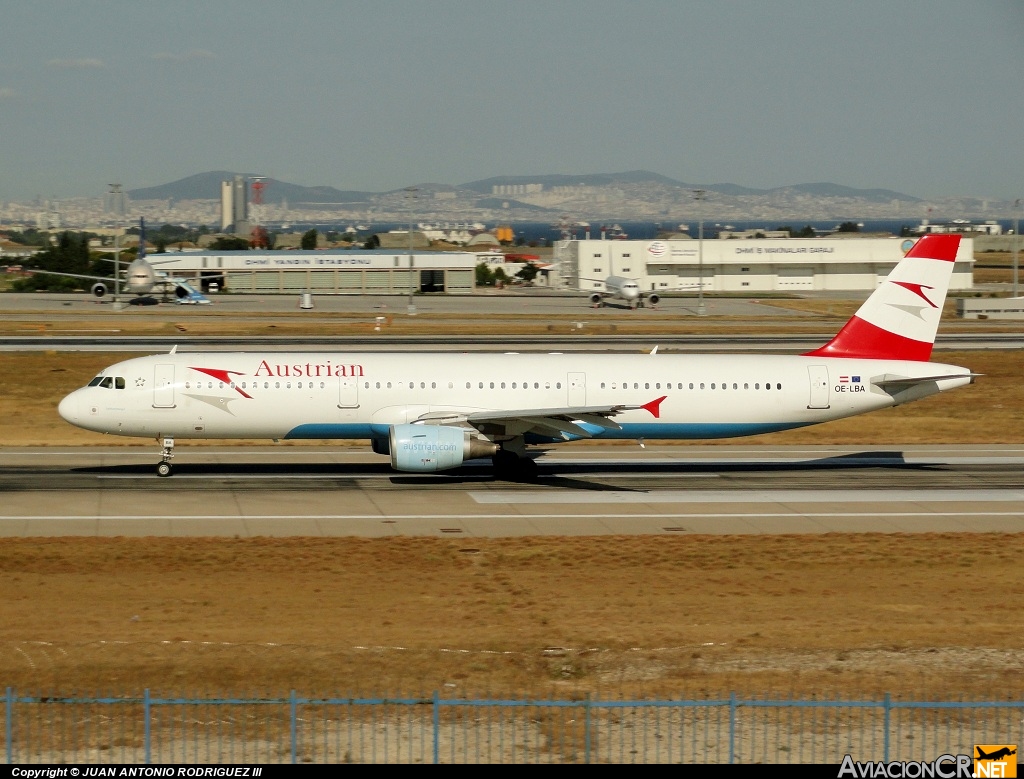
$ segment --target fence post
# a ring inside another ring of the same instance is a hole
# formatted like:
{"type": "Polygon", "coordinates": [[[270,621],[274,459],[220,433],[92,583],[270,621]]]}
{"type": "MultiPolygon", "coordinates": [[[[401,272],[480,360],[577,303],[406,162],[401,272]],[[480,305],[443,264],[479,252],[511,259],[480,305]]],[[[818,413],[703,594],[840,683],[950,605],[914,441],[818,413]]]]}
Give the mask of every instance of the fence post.
{"type": "Polygon", "coordinates": [[[731,691],[730,695],[729,710],[730,714],[729,725],[729,764],[735,763],[735,732],[736,724],[737,702],[735,691],[731,691]]]}
{"type": "Polygon", "coordinates": [[[296,764],[297,760],[297,700],[294,688],[290,693],[290,730],[291,752],[291,764],[296,764]]]}
{"type": "Polygon", "coordinates": [[[9,685],[6,689],[5,717],[6,729],[5,739],[6,737],[7,763],[9,764],[13,763],[13,730],[12,726],[13,708],[13,689],[9,685]]]}
{"type": "Polygon", "coordinates": [[[143,697],[144,717],[144,733],[145,765],[151,764],[151,725],[150,721],[151,713],[151,705],[150,692],[149,688],[145,688],[143,697]]]}
{"type": "Polygon", "coordinates": [[[589,691],[584,701],[585,727],[585,764],[590,764],[591,744],[591,700],[589,691]]]}
{"type": "Polygon", "coordinates": [[[891,698],[890,693],[886,692],[884,696],[884,747],[883,762],[888,764],[889,760],[890,746],[890,728],[891,706],[891,698]]]}
{"type": "Polygon", "coordinates": [[[433,725],[433,764],[439,764],[439,709],[440,703],[439,694],[436,689],[433,694],[433,709],[432,713],[433,725]]]}

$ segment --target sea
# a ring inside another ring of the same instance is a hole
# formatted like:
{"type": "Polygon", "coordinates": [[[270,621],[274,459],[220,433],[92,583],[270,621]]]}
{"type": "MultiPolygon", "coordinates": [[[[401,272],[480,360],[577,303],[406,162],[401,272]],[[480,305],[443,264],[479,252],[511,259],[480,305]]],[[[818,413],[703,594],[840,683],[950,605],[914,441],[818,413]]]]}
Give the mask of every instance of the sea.
{"type": "MultiPolygon", "coordinates": [[[[833,231],[841,224],[838,220],[822,221],[792,219],[769,222],[762,220],[737,221],[726,223],[705,222],[703,226],[704,237],[714,239],[723,230],[744,230],[755,229],[774,230],[785,225],[799,231],[808,224],[819,234],[833,231]]],[[[681,225],[675,222],[628,221],[613,223],[631,240],[651,240],[664,232],[687,232],[696,239],[698,232],[698,222],[681,225]]],[[[517,241],[537,245],[545,245],[561,238],[562,228],[549,221],[539,222],[511,222],[517,241]]],[[[860,231],[866,233],[888,233],[898,237],[904,228],[916,227],[921,222],[912,220],[864,220],[858,223],[860,231]]],[[[291,223],[288,229],[294,232],[301,232],[316,227],[320,232],[343,231],[350,223],[291,223]]],[[[395,230],[406,231],[409,223],[383,222],[367,224],[368,230],[359,233],[368,234],[395,230]]],[[[614,224],[591,221],[589,229],[590,237],[598,240],[601,236],[600,228],[602,224],[609,227],[609,235],[614,224]]],[[[1013,220],[992,220],[1000,223],[1005,234],[1013,230],[1013,220]]],[[[584,239],[588,228],[576,227],[575,237],[584,239]]],[[[487,224],[488,231],[498,225],[487,224]]]]}

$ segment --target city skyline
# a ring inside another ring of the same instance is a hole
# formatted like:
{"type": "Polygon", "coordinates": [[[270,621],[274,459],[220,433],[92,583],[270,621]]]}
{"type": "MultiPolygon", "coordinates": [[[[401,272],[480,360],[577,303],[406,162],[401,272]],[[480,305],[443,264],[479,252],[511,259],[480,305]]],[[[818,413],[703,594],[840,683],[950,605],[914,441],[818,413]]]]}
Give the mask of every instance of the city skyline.
{"type": "Polygon", "coordinates": [[[1021,196],[1017,129],[1024,124],[1024,107],[1015,98],[1016,76],[1024,71],[1024,8],[1016,0],[987,0],[965,7],[950,0],[845,3],[798,0],[677,3],[643,0],[623,6],[610,0],[464,4],[391,0],[365,5],[302,0],[286,6],[266,0],[142,5],[116,0],[76,4],[45,0],[5,10],[7,42],[0,52],[0,112],[5,150],[0,167],[0,201],[101,196],[111,181],[132,189],[158,185],[202,169],[250,171],[307,186],[382,192],[426,182],[467,182],[499,176],[582,175],[611,170],[650,170],[680,181],[771,189],[812,181],[895,190],[924,200],[957,197],[1012,201],[1021,196]]]}

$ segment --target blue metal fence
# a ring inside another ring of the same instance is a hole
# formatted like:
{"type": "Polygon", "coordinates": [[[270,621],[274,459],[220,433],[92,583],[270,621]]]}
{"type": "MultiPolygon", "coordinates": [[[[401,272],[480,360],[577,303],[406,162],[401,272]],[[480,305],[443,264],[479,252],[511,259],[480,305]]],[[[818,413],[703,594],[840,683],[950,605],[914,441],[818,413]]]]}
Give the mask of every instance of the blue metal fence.
{"type": "Polygon", "coordinates": [[[1024,743],[1024,700],[988,701],[897,701],[887,695],[879,700],[813,700],[725,697],[709,699],[649,700],[555,700],[506,698],[378,697],[304,697],[294,693],[281,697],[164,697],[145,691],[140,697],[23,695],[7,687],[4,709],[4,760],[8,763],[296,763],[300,762],[405,763],[839,763],[847,753],[856,761],[933,760],[941,754],[973,754],[973,744],[1024,743]]]}

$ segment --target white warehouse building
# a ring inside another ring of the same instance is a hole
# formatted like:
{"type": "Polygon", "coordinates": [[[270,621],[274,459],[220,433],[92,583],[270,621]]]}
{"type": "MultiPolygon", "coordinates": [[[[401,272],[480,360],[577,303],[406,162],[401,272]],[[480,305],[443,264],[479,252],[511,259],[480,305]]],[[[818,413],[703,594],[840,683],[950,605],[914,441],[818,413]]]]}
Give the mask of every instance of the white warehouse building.
{"type": "Polygon", "coordinates": [[[159,272],[189,280],[207,292],[213,282],[222,290],[243,293],[299,293],[307,291],[322,294],[404,294],[410,291],[470,294],[475,286],[475,265],[483,260],[477,254],[462,252],[420,252],[412,255],[388,250],[260,251],[215,251],[151,253],[148,258],[159,272]]]}
{"type": "MultiPolygon", "coordinates": [[[[701,285],[705,292],[742,292],[844,291],[875,290],[919,238],[833,238],[731,239],[601,240],[572,240],[556,242],[553,259],[565,287],[604,292],[603,278],[614,275],[635,279],[644,292],[696,291],[701,285]]],[[[962,238],[950,281],[950,290],[965,291],[973,288],[973,238],[962,238]]]]}

